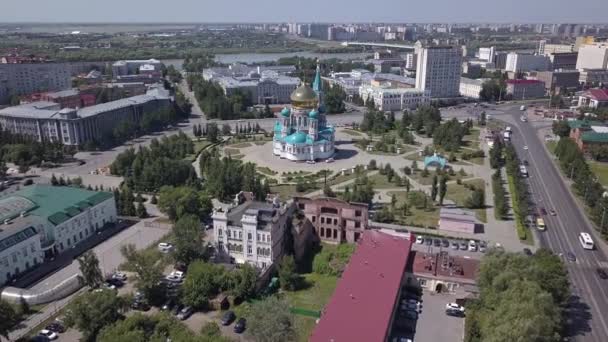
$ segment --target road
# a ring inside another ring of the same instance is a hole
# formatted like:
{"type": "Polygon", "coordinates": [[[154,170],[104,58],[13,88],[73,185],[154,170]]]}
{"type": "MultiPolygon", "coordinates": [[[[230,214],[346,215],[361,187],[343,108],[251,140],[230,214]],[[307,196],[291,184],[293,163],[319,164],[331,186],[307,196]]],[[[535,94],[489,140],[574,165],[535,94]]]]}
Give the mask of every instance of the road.
{"type": "Polygon", "coordinates": [[[567,327],[569,335],[578,341],[593,341],[602,342],[608,340],[608,319],[605,315],[608,310],[608,282],[599,278],[596,273],[596,267],[608,265],[608,259],[602,247],[592,251],[584,250],[578,240],[578,233],[583,232],[590,232],[597,244],[604,244],[584,215],[583,209],[578,205],[548,153],[538,134],[539,126],[548,126],[537,123],[524,123],[519,120],[520,112],[516,105],[504,109],[504,114],[495,114],[496,118],[511,125],[514,131],[512,141],[520,158],[529,161],[529,184],[533,202],[539,207],[545,207],[547,211],[554,209],[558,216],[544,216],[547,227],[545,232],[535,232],[541,247],[546,247],[559,254],[569,252],[575,253],[577,261],[568,263],[564,258],[570,277],[573,298],[568,310],[570,321],[567,327]],[[528,146],[528,150],[524,150],[523,146],[528,146]]]}

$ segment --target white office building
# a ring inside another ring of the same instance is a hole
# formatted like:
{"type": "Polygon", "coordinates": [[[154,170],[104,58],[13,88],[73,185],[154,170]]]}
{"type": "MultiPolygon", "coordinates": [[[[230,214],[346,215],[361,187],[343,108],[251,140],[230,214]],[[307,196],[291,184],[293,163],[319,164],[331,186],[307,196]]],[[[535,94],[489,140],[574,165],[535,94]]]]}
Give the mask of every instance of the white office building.
{"type": "Polygon", "coordinates": [[[73,187],[42,185],[32,185],[6,196],[0,198],[0,285],[8,281],[73,247],[79,244],[116,221],[117,215],[115,201],[112,192],[96,192],[73,187]]]}
{"type": "Polygon", "coordinates": [[[556,53],[570,53],[575,51],[575,44],[553,44],[549,43],[545,40],[539,40],[538,53],[540,55],[548,55],[556,53]]]}
{"type": "Polygon", "coordinates": [[[479,99],[481,90],[484,83],[488,79],[474,79],[462,77],[460,84],[460,95],[468,98],[479,99]]]}
{"type": "Polygon", "coordinates": [[[420,106],[430,104],[430,93],[431,92],[415,88],[398,88],[374,85],[360,86],[359,94],[365,103],[366,102],[373,98],[376,109],[383,111],[394,111],[413,110],[420,106]]]}
{"type": "Polygon", "coordinates": [[[139,123],[145,113],[147,113],[170,108],[172,99],[167,91],[156,87],[145,94],[78,109],[70,108],[60,109],[60,104],[52,102],[35,102],[18,106],[10,107],[0,110],[0,126],[4,129],[16,134],[28,136],[40,142],[44,141],[61,143],[65,145],[80,145],[92,141],[101,141],[106,134],[111,134],[116,126],[126,120],[139,123]]]}
{"type": "Polygon", "coordinates": [[[450,46],[440,46],[422,47],[420,43],[416,43],[417,59],[416,88],[429,92],[432,98],[447,98],[459,96],[459,86],[461,74],[462,62],[462,55],[460,47],[450,46]]]}
{"type": "Polygon", "coordinates": [[[227,210],[216,210],[212,213],[214,236],[214,242],[218,252],[225,255],[229,255],[238,264],[249,263],[263,270],[269,267],[275,262],[279,261],[284,254],[287,242],[285,238],[290,227],[289,223],[296,208],[293,204],[272,204],[254,201],[248,201],[227,210]]]}
{"type": "Polygon", "coordinates": [[[145,66],[143,70],[147,72],[154,71],[160,72],[162,65],[161,61],[154,59],[150,59],[148,60],[123,60],[115,62],[112,66],[113,77],[129,75],[136,74],[143,69],[140,67],[145,66]]]}
{"type": "Polygon", "coordinates": [[[578,53],[578,57],[576,65],[576,69],[608,69],[608,43],[594,43],[596,44],[583,45],[579,47],[578,53]]]}
{"type": "Polygon", "coordinates": [[[20,63],[0,64],[0,104],[7,104],[13,95],[18,96],[41,92],[66,90],[71,88],[71,66],[67,63],[20,63]]]}
{"type": "Polygon", "coordinates": [[[493,47],[479,48],[478,57],[480,60],[492,63],[494,62],[496,51],[495,52],[495,47],[491,46],[493,47]]]}
{"type": "Polygon", "coordinates": [[[548,56],[540,55],[522,54],[514,52],[510,52],[507,56],[506,65],[505,71],[516,72],[541,71],[545,71],[549,70],[551,66],[551,62],[548,56]]]}

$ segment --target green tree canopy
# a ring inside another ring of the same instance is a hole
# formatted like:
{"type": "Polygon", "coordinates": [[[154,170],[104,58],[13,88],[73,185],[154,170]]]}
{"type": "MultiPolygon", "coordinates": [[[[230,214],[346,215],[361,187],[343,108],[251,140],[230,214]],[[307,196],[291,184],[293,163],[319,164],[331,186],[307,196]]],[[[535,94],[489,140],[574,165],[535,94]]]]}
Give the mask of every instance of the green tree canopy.
{"type": "Polygon", "coordinates": [[[248,333],[255,342],[275,342],[294,341],[296,337],[295,332],[295,325],[293,316],[290,311],[287,303],[278,299],[273,295],[264,300],[255,302],[251,308],[248,319],[248,333]]]}
{"type": "Polygon", "coordinates": [[[124,300],[116,295],[115,291],[109,290],[102,290],[100,291],[88,292],[76,297],[68,306],[65,316],[65,322],[68,326],[76,328],[83,333],[84,340],[90,341],[94,341],[101,329],[117,321],[122,317],[122,312],[126,309],[126,304],[124,300]]]}

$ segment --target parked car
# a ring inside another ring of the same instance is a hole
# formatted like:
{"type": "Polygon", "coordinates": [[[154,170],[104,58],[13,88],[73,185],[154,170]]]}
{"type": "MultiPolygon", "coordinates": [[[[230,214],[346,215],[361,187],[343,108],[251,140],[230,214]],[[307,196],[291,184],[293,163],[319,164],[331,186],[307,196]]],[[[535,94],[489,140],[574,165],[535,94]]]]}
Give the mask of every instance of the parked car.
{"type": "Polygon", "coordinates": [[[554,209],[550,209],[549,213],[550,213],[551,216],[556,216],[557,214],[555,210],[554,209]]]}
{"type": "Polygon", "coordinates": [[[419,234],[416,238],[416,243],[419,244],[423,244],[424,242],[424,240],[422,236],[420,235],[419,234]]]}
{"type": "Polygon", "coordinates": [[[402,311],[419,311],[419,305],[415,303],[402,303],[400,307],[402,311]]]}
{"type": "Polygon", "coordinates": [[[402,305],[403,304],[408,304],[408,303],[416,305],[420,305],[420,301],[416,299],[412,298],[405,298],[401,300],[402,305]]]}
{"type": "Polygon", "coordinates": [[[171,281],[169,282],[181,283],[184,279],[184,273],[181,271],[173,271],[168,275],[166,276],[166,280],[171,281]]]}
{"type": "Polygon", "coordinates": [[[178,319],[181,320],[185,320],[189,318],[192,315],[193,311],[191,307],[187,306],[180,310],[177,316],[178,319]]]}
{"type": "Polygon", "coordinates": [[[223,316],[221,320],[221,324],[225,326],[228,325],[229,325],[234,321],[236,317],[233,311],[227,311],[223,316]]]}
{"type": "Polygon", "coordinates": [[[457,317],[464,317],[464,312],[459,310],[453,309],[446,309],[446,311],[445,311],[447,315],[457,317]]]}
{"type": "Polygon", "coordinates": [[[65,327],[61,324],[58,322],[52,322],[45,327],[45,329],[56,333],[64,333],[65,331],[65,327]]]}
{"type": "Polygon", "coordinates": [[[452,241],[451,246],[453,250],[458,250],[459,248],[459,242],[457,241],[452,241]]]}
{"type": "Polygon", "coordinates": [[[117,279],[123,282],[127,281],[128,278],[126,274],[122,272],[116,272],[112,274],[112,279],[117,279]]]}
{"type": "Polygon", "coordinates": [[[479,252],[484,253],[486,252],[487,248],[487,243],[484,241],[480,241],[479,244],[479,252]]]}
{"type": "Polygon", "coordinates": [[[120,288],[125,285],[124,284],[123,281],[120,280],[115,278],[109,278],[105,280],[108,285],[114,286],[114,288],[120,288]]]}
{"type": "Polygon", "coordinates": [[[48,337],[40,335],[37,335],[32,337],[27,341],[32,342],[46,342],[51,341],[48,337]]]}
{"type": "Polygon", "coordinates": [[[436,238],[437,239],[433,239],[433,245],[436,247],[440,247],[441,245],[441,240],[436,238]]]}
{"type": "Polygon", "coordinates": [[[466,242],[462,241],[461,243],[460,241],[460,250],[466,250],[464,251],[468,250],[468,246],[466,242]]]}
{"type": "Polygon", "coordinates": [[[144,301],[134,301],[131,305],[131,309],[139,311],[145,311],[143,312],[150,310],[150,306],[144,301]]]}
{"type": "Polygon", "coordinates": [[[468,251],[472,251],[473,252],[477,251],[477,244],[475,240],[470,240],[468,244],[468,251]]]}
{"type": "Polygon", "coordinates": [[[540,207],[539,210],[541,215],[547,215],[547,212],[544,207],[540,207]]]}
{"type": "Polygon", "coordinates": [[[403,314],[404,317],[408,319],[415,320],[419,319],[418,318],[418,313],[415,311],[404,311],[403,314]]]}
{"type": "Polygon", "coordinates": [[[442,247],[446,248],[449,247],[449,241],[446,239],[444,239],[440,242],[442,242],[442,247]]]}
{"type": "Polygon", "coordinates": [[[158,249],[163,253],[168,253],[173,249],[173,245],[169,243],[163,242],[162,242],[158,244],[158,249]]]}
{"type": "Polygon", "coordinates": [[[601,279],[608,279],[608,273],[603,269],[599,267],[596,270],[596,271],[598,275],[601,279]]]}
{"type": "Polygon", "coordinates": [[[449,303],[447,304],[446,305],[446,310],[457,310],[463,312],[465,311],[465,308],[462,306],[456,303],[449,303]]]}
{"type": "Polygon", "coordinates": [[[531,256],[533,254],[531,250],[528,248],[524,248],[523,251],[524,254],[528,256],[531,256]]]}
{"type": "Polygon", "coordinates": [[[44,329],[39,332],[40,337],[41,336],[43,336],[49,339],[50,340],[54,340],[58,338],[58,337],[57,333],[54,332],[46,329],[44,329]]]}
{"type": "Polygon", "coordinates": [[[243,333],[246,328],[246,319],[242,317],[240,318],[239,318],[235,324],[233,329],[235,333],[243,333]]]}
{"type": "Polygon", "coordinates": [[[424,237],[424,240],[425,244],[429,246],[432,245],[432,238],[428,237],[424,237]]]}

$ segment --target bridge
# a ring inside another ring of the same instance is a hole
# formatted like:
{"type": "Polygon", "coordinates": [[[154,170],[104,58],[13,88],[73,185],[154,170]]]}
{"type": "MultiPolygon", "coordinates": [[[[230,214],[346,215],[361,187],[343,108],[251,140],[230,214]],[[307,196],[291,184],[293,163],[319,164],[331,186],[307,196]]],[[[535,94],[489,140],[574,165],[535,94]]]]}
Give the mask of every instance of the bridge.
{"type": "Polygon", "coordinates": [[[363,42],[350,42],[346,41],[341,43],[341,45],[346,47],[351,46],[364,46],[381,47],[394,48],[401,49],[414,50],[416,46],[412,45],[397,44],[385,43],[363,42]]]}

